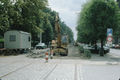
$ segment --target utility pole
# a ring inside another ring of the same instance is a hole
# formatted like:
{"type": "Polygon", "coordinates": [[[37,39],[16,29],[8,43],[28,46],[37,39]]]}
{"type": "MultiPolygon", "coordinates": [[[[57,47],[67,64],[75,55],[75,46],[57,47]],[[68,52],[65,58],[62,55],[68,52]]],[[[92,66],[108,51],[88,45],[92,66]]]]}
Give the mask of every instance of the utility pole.
{"type": "Polygon", "coordinates": [[[42,32],[40,32],[40,43],[42,43],[42,32]]]}

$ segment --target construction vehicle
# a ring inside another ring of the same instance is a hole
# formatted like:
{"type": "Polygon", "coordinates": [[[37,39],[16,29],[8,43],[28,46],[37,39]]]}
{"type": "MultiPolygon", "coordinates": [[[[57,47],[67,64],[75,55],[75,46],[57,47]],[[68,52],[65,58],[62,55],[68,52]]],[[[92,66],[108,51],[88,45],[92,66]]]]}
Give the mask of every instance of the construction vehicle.
{"type": "Polygon", "coordinates": [[[67,48],[68,44],[68,37],[65,33],[65,35],[61,35],[61,32],[59,23],[59,19],[58,15],[56,15],[55,22],[55,27],[56,35],[56,39],[54,40],[52,40],[51,44],[52,50],[53,48],[54,55],[58,54],[62,56],[67,56],[68,54],[68,46],[67,48]]]}

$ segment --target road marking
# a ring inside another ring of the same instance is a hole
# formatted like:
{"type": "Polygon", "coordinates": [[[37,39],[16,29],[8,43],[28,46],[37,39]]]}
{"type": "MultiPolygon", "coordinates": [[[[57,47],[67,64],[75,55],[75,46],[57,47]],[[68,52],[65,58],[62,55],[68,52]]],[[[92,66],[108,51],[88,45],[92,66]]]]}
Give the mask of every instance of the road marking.
{"type": "Polygon", "coordinates": [[[6,74],[2,76],[0,76],[0,79],[9,75],[22,69],[32,64],[33,63],[29,63],[29,64],[23,66],[17,69],[6,74]]]}
{"type": "Polygon", "coordinates": [[[77,80],[77,75],[78,77],[77,72],[77,64],[75,64],[75,69],[74,76],[74,80],[77,80]]]}
{"type": "Polygon", "coordinates": [[[55,66],[46,74],[44,75],[46,75],[43,79],[43,80],[47,80],[48,76],[54,71],[57,66],[57,64],[55,64],[55,66]]]}
{"type": "Polygon", "coordinates": [[[17,60],[3,65],[1,66],[0,67],[0,68],[12,65],[13,64],[15,64],[19,62],[26,61],[24,60],[20,61],[22,60],[17,60]]]}
{"type": "Polygon", "coordinates": [[[83,75],[82,68],[82,64],[79,68],[79,72],[80,80],[83,80],[83,75]]]}
{"type": "Polygon", "coordinates": [[[65,78],[61,79],[56,79],[56,78],[53,80],[70,80],[68,79],[63,79],[65,78]]]}

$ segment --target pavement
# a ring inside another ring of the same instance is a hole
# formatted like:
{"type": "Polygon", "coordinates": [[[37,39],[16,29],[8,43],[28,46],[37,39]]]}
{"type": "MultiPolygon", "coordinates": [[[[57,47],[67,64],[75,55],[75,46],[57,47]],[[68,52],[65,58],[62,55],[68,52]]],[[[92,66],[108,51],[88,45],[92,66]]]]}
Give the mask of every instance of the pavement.
{"type": "Polygon", "coordinates": [[[110,49],[110,54],[113,56],[120,57],[120,49],[110,49]]]}
{"type": "Polygon", "coordinates": [[[48,63],[46,63],[44,58],[30,58],[25,56],[27,55],[9,56],[0,56],[0,79],[3,80],[119,80],[120,76],[120,58],[118,55],[117,58],[112,54],[114,53],[111,53],[106,55],[103,57],[98,56],[100,55],[92,55],[92,58],[90,59],[79,59],[76,55],[76,59],[71,56],[69,57],[61,57],[63,58],[54,57],[54,59],[49,59],[48,63]]]}

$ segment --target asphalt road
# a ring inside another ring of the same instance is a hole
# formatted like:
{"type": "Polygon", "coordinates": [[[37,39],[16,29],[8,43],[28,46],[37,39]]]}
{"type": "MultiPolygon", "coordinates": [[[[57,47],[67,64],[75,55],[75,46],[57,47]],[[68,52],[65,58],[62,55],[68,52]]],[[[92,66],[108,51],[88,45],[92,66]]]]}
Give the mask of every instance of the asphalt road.
{"type": "Polygon", "coordinates": [[[120,49],[110,49],[110,54],[114,55],[115,56],[120,56],[120,49]]]}
{"type": "Polygon", "coordinates": [[[105,57],[101,57],[98,55],[93,55],[91,59],[80,59],[79,56],[80,56],[77,48],[73,47],[70,47],[69,51],[72,52],[66,57],[59,58],[55,57],[53,60],[49,59],[48,63],[45,63],[45,59],[43,58],[35,58],[35,59],[24,56],[26,55],[12,56],[0,56],[0,79],[5,80],[119,80],[120,76],[120,61],[115,59],[120,57],[113,54],[118,54],[118,52],[118,50],[111,50],[112,53],[110,53],[104,56],[105,57]],[[113,53],[116,52],[117,52],[117,53],[113,53]]]}

